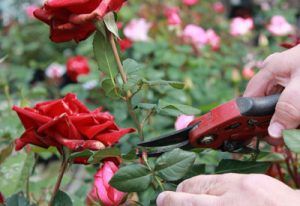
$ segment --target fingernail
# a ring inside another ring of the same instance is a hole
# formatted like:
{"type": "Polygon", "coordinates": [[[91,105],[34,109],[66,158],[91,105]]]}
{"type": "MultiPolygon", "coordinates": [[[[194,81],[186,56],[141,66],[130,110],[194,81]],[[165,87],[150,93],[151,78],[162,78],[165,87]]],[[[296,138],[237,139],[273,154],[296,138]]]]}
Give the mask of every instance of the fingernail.
{"type": "Polygon", "coordinates": [[[285,129],[283,125],[277,122],[272,123],[269,127],[268,130],[270,136],[276,138],[280,138],[282,135],[282,131],[285,129]]]}
{"type": "Polygon", "coordinates": [[[162,194],[158,194],[160,195],[158,196],[156,201],[157,205],[158,206],[162,205],[163,204],[163,200],[165,196],[165,193],[160,193],[162,194]]]}

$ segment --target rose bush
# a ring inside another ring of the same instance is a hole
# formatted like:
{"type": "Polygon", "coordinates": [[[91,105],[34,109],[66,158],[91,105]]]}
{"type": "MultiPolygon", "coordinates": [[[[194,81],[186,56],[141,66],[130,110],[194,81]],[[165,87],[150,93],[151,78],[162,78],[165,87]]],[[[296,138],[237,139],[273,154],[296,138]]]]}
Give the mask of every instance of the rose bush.
{"type": "Polygon", "coordinates": [[[56,147],[60,152],[64,146],[68,148],[73,152],[82,151],[86,149],[91,150],[99,150],[112,145],[117,142],[122,136],[135,131],[131,128],[123,129],[118,127],[114,121],[114,117],[107,112],[101,112],[102,108],[98,108],[92,111],[91,111],[81,102],[77,98],[75,94],[67,94],[64,98],[56,100],[43,102],[37,104],[32,108],[27,107],[23,108],[15,106],[13,108],[17,113],[25,129],[25,131],[20,138],[16,140],[16,150],[19,150],[28,144],[31,144],[46,148],[51,146],[56,147]]]}
{"type": "Polygon", "coordinates": [[[55,42],[64,42],[74,40],[77,42],[81,41],[89,37],[96,29],[94,21],[98,19],[102,19],[108,12],[112,11],[116,11],[120,9],[125,1],[125,0],[61,0],[48,0],[42,7],[34,11],[35,17],[42,21],[50,26],[50,39],[55,42]]]}

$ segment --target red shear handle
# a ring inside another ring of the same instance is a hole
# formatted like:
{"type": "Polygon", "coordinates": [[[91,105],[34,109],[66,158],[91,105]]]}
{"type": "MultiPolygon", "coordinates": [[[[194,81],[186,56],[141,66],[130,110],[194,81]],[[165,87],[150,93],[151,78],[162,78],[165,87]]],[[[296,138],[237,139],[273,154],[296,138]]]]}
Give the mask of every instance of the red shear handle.
{"type": "Polygon", "coordinates": [[[244,116],[264,116],[271,115],[275,112],[275,108],[280,96],[280,94],[275,94],[277,95],[273,95],[265,97],[255,97],[257,98],[245,97],[237,98],[236,102],[240,110],[240,113],[244,116]]]}
{"type": "Polygon", "coordinates": [[[242,144],[249,142],[254,137],[265,137],[268,133],[267,129],[273,114],[280,95],[278,94],[265,97],[252,98],[248,97],[242,97],[228,102],[212,110],[208,113],[194,120],[191,124],[199,123],[199,126],[194,129],[190,132],[189,139],[191,144],[196,147],[219,149],[223,147],[225,143],[232,142],[238,142],[242,144]]]}

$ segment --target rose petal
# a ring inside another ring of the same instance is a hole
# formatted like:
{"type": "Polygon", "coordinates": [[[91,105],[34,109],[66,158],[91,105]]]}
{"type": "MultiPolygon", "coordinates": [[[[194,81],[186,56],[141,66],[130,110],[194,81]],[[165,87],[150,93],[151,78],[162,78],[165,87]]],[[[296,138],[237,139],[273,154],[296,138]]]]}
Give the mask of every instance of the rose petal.
{"type": "Polygon", "coordinates": [[[17,151],[22,149],[22,148],[28,144],[33,144],[44,148],[48,148],[50,146],[46,144],[45,144],[41,141],[40,140],[36,134],[37,133],[33,130],[35,129],[29,129],[24,132],[20,138],[15,141],[16,146],[15,148],[17,151]]]}
{"type": "Polygon", "coordinates": [[[99,134],[94,138],[100,141],[105,144],[105,145],[110,146],[119,141],[120,138],[126,134],[130,133],[135,132],[135,130],[131,128],[126,128],[128,129],[122,129],[118,131],[114,131],[108,132],[104,134],[99,134]]]}

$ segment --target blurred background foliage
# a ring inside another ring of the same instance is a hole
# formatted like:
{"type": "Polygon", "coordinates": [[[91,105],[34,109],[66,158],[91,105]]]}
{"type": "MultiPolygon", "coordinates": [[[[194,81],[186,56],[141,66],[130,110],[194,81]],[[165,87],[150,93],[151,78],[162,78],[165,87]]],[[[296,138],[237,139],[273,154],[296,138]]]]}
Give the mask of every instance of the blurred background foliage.
{"type": "MultiPolygon", "coordinates": [[[[185,6],[178,0],[167,1],[151,0],[144,1],[130,0],[119,13],[118,20],[125,27],[132,19],[143,18],[152,24],[149,33],[149,41],[134,41],[132,46],[122,53],[123,58],[132,58],[141,64],[143,76],[149,80],[163,79],[184,82],[185,86],[184,90],[175,90],[165,86],[151,88],[147,87],[138,95],[134,101],[152,104],[157,104],[160,99],[170,102],[191,105],[199,109],[204,113],[216,106],[235,97],[242,95],[249,77],[242,72],[250,63],[252,71],[258,71],[255,65],[269,55],[282,50],[280,43],[293,40],[288,36],[274,36],[266,28],[272,16],[277,15],[284,16],[290,24],[299,25],[299,2],[279,0],[260,1],[242,0],[222,1],[226,11],[217,13],[212,6],[218,1],[204,0],[193,6],[185,6]],[[214,50],[209,46],[205,45],[196,52],[194,47],[183,42],[180,34],[186,24],[196,24],[205,29],[212,28],[221,38],[219,50],[214,50]],[[238,16],[247,17],[252,17],[254,21],[254,29],[246,35],[238,36],[232,36],[229,31],[231,19],[238,16]],[[175,6],[179,7],[182,24],[178,26],[169,26],[163,12],[166,6],[175,6]]],[[[22,128],[15,114],[11,110],[11,106],[15,104],[23,106],[30,105],[42,100],[58,98],[69,92],[73,92],[92,109],[101,106],[115,115],[118,124],[124,127],[133,125],[127,113],[126,105],[119,101],[114,101],[112,97],[107,97],[101,87],[101,83],[105,77],[99,73],[93,56],[92,37],[85,41],[78,44],[72,43],[54,44],[48,38],[48,27],[26,14],[28,6],[42,4],[38,1],[19,0],[5,0],[0,2],[0,102],[0,191],[6,196],[12,195],[17,189],[30,188],[32,198],[41,203],[49,197],[45,195],[54,182],[56,174],[47,169],[57,167],[57,152],[51,148],[47,150],[34,147],[17,154],[13,153],[12,142],[21,134],[22,128]],[[76,55],[81,55],[88,58],[91,71],[88,75],[80,77],[77,82],[71,82],[66,73],[60,78],[49,78],[45,73],[46,69],[53,63],[65,65],[68,58],[76,55]],[[32,174],[29,180],[26,174],[32,174]]],[[[74,165],[64,179],[65,188],[72,197],[76,205],[83,205],[89,185],[84,183],[92,182],[92,175],[95,171],[95,167],[83,167],[74,165]]],[[[178,113],[163,113],[150,118],[144,129],[145,137],[150,138],[172,130],[178,113]]],[[[231,155],[209,150],[201,154],[198,161],[202,164],[206,164],[207,173],[213,173],[215,167],[220,160],[231,155]]],[[[136,134],[121,139],[123,153],[128,153],[139,140],[136,134]]],[[[121,28],[120,33],[121,38],[125,38],[121,28]]],[[[145,116],[149,111],[140,111],[145,116]]]]}

